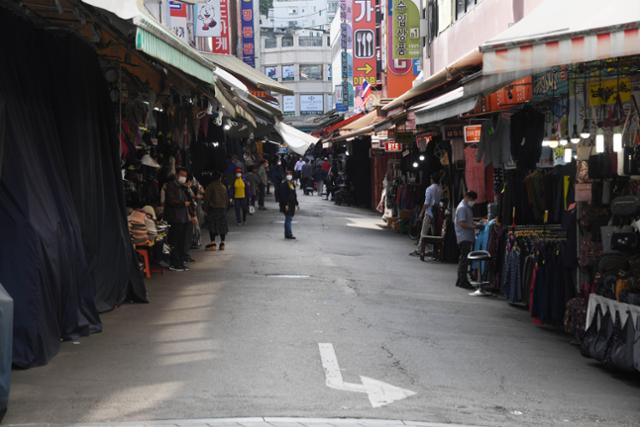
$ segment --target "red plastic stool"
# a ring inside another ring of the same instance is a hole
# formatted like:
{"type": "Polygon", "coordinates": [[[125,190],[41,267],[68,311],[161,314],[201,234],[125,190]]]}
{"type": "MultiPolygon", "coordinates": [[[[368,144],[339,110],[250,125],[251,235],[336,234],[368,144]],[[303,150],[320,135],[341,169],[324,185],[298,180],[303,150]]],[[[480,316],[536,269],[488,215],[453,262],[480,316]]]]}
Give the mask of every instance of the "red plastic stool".
{"type": "Polygon", "coordinates": [[[136,252],[142,256],[143,257],[144,265],[144,270],[145,276],[147,279],[151,278],[151,270],[150,265],[149,254],[148,249],[144,248],[136,248],[136,252]]]}

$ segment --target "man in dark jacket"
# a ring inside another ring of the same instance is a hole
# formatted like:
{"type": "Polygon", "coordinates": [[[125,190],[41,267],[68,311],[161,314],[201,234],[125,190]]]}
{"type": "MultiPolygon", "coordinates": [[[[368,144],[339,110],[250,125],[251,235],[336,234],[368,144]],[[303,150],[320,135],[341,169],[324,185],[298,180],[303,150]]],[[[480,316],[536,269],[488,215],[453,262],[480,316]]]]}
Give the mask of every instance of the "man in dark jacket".
{"type": "Polygon", "coordinates": [[[170,270],[175,271],[186,271],[185,263],[186,255],[185,250],[187,230],[190,223],[190,216],[188,210],[191,204],[187,192],[186,183],[188,174],[186,169],[177,167],[175,179],[167,183],[165,193],[165,201],[164,218],[170,225],[168,240],[172,247],[171,254],[171,261],[170,270]]]}
{"type": "Polygon", "coordinates": [[[285,232],[285,239],[295,239],[292,232],[292,222],[295,211],[298,204],[295,184],[293,180],[293,173],[290,169],[286,175],[285,181],[282,182],[279,189],[279,196],[280,210],[285,216],[284,228],[285,232]]]}

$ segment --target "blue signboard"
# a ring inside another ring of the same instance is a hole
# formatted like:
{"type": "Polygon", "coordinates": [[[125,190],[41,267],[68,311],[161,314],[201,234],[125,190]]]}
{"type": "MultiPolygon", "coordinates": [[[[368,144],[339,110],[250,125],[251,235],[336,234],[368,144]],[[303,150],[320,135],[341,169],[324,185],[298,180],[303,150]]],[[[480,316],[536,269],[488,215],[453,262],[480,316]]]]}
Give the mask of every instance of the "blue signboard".
{"type": "Polygon", "coordinates": [[[241,0],[241,29],[242,51],[242,58],[244,62],[255,68],[255,46],[254,23],[254,19],[253,0],[241,0]]]}

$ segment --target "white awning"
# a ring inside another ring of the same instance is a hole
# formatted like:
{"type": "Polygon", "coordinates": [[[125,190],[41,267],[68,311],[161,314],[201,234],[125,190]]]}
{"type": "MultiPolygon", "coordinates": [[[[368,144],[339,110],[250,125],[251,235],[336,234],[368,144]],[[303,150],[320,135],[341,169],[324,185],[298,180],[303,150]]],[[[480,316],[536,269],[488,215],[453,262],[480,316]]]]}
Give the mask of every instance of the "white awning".
{"type": "Polygon", "coordinates": [[[484,43],[480,48],[483,54],[483,75],[519,71],[534,71],[558,65],[586,62],[640,54],[640,0],[546,0],[513,26],[496,37],[484,43]]]}
{"type": "Polygon", "coordinates": [[[297,154],[304,155],[310,146],[318,142],[319,139],[297,129],[280,121],[275,124],[275,129],[280,135],[288,148],[297,154]]]}
{"type": "Polygon", "coordinates": [[[474,94],[470,96],[465,94],[465,86],[458,88],[438,97],[418,105],[415,107],[416,121],[416,125],[422,125],[437,122],[448,118],[455,117],[468,112],[474,109],[478,100],[478,95],[474,94]]]}

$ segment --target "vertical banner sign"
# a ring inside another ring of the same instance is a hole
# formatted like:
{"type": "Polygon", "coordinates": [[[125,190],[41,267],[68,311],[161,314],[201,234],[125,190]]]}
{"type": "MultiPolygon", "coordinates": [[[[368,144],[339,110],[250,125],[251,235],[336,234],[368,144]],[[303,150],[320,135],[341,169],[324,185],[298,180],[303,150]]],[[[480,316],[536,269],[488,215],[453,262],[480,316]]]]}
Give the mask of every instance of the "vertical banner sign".
{"type": "Polygon", "coordinates": [[[342,87],[341,90],[341,103],[345,106],[353,105],[353,97],[349,95],[352,93],[350,81],[350,73],[352,76],[352,58],[349,51],[351,47],[350,41],[352,36],[351,31],[352,0],[340,0],[339,9],[341,24],[340,30],[341,66],[342,87]]]}
{"type": "Polygon", "coordinates": [[[219,23],[220,31],[219,35],[213,37],[212,49],[213,53],[224,54],[230,54],[230,43],[229,20],[229,0],[219,0],[220,8],[220,15],[219,23]]]}
{"type": "Polygon", "coordinates": [[[255,48],[254,23],[253,0],[240,0],[241,4],[241,29],[242,51],[242,57],[244,62],[250,66],[255,67],[255,48]]]}
{"type": "Polygon", "coordinates": [[[392,21],[393,31],[393,59],[412,59],[421,56],[420,29],[420,6],[412,0],[393,0],[393,17],[392,21]]]}
{"type": "Polygon", "coordinates": [[[185,42],[189,44],[189,37],[187,27],[187,4],[177,1],[173,0],[169,0],[168,2],[170,14],[170,26],[173,33],[179,38],[185,42]]]}
{"type": "Polygon", "coordinates": [[[375,0],[353,0],[353,35],[352,39],[353,49],[353,84],[356,89],[356,98],[359,98],[361,89],[365,80],[372,86],[375,86],[377,81],[376,35],[375,30],[376,26],[375,7],[375,0]]]}
{"type": "Polygon", "coordinates": [[[197,37],[216,37],[220,36],[222,26],[221,19],[221,4],[220,0],[208,0],[203,3],[196,4],[196,24],[195,32],[197,37]]]}
{"type": "Polygon", "coordinates": [[[385,19],[386,33],[386,68],[387,72],[385,85],[387,97],[392,98],[400,96],[405,92],[412,88],[413,77],[418,74],[419,63],[421,55],[417,55],[410,59],[404,59],[394,58],[394,54],[393,43],[395,39],[394,29],[393,23],[395,19],[395,11],[393,5],[396,0],[387,0],[387,15],[385,19]]]}

